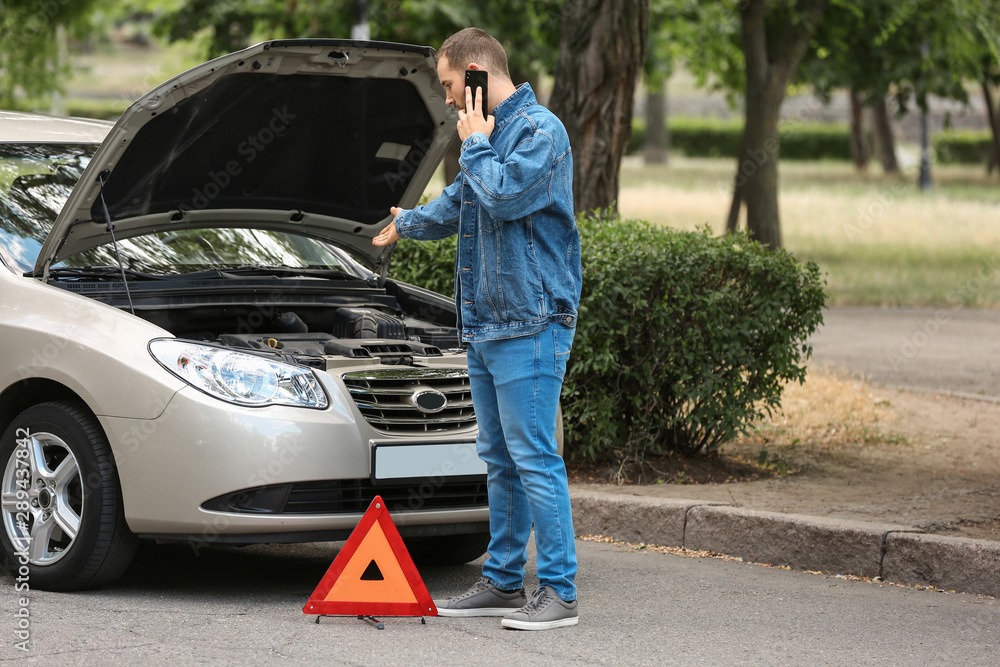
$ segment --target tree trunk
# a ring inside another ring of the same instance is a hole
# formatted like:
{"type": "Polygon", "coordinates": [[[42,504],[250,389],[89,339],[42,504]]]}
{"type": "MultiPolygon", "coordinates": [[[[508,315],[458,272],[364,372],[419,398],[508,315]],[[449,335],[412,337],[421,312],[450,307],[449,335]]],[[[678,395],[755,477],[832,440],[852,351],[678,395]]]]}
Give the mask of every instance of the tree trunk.
{"type": "Polygon", "coordinates": [[[666,122],[666,94],[665,85],[661,85],[658,90],[648,90],[646,100],[646,118],[647,122],[643,152],[645,164],[666,164],[668,159],[669,131],[666,122]]]}
{"type": "Polygon", "coordinates": [[[788,85],[808,46],[809,41],[830,0],[797,0],[794,11],[801,18],[782,34],[772,35],[773,41],[769,45],[766,22],[767,0],[746,0],[740,4],[742,47],[746,62],[745,124],[734,187],[734,209],[738,196],[747,204],[747,228],[755,239],[772,248],[781,248],[780,218],[777,199],[779,146],[778,125],[779,113],[788,85]]]}
{"type": "Polygon", "coordinates": [[[368,0],[354,0],[353,5],[353,20],[351,32],[351,38],[357,40],[370,40],[369,13],[368,0]]]}
{"type": "Polygon", "coordinates": [[[445,187],[451,185],[457,177],[460,171],[459,159],[461,152],[461,142],[456,134],[444,157],[443,163],[445,183],[445,187]]]}
{"type": "Polygon", "coordinates": [[[851,153],[857,172],[866,172],[868,167],[869,155],[864,135],[863,116],[863,104],[859,92],[852,86],[850,92],[850,98],[851,116],[850,120],[851,132],[851,153]]]}
{"type": "Polygon", "coordinates": [[[987,167],[987,173],[991,174],[994,167],[996,166],[1000,172],[1000,110],[996,109],[994,103],[989,81],[988,70],[984,72],[984,76],[981,83],[983,91],[987,115],[993,139],[993,147],[987,167]]]}
{"type": "Polygon", "coordinates": [[[577,212],[616,206],[619,188],[619,169],[630,135],[636,82],[642,69],[648,36],[649,0],[578,0],[566,5],[560,40],[560,52],[555,77],[551,108],[566,126],[573,152],[574,168],[574,204],[577,212]]]}
{"type": "MultiPolygon", "coordinates": [[[[743,202],[742,186],[745,179],[740,173],[739,162],[735,179],[731,204],[726,224],[726,233],[732,233],[736,232],[738,228],[740,211],[742,210],[743,202]]],[[[738,156],[743,156],[745,148],[745,131],[741,137],[738,152],[738,156]]]]}
{"type": "Polygon", "coordinates": [[[899,174],[899,167],[896,156],[895,143],[887,102],[883,95],[871,102],[873,125],[873,133],[876,139],[877,150],[885,174],[899,174]]]}

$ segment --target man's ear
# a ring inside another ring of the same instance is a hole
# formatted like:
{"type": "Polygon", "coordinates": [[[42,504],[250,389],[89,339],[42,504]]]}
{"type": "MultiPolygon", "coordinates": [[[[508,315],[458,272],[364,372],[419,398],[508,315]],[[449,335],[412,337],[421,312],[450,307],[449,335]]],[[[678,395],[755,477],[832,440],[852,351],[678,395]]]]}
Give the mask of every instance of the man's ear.
{"type": "Polygon", "coordinates": [[[473,62],[468,65],[466,69],[475,70],[484,70],[485,68],[474,62],[473,62]]]}

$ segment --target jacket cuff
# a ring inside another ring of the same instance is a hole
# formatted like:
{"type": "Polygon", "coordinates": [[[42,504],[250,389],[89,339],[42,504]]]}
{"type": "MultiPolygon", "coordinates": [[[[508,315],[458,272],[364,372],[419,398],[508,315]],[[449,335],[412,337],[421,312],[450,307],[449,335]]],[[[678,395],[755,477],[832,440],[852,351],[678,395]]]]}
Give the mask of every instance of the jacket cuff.
{"type": "Polygon", "coordinates": [[[397,233],[400,238],[406,238],[404,230],[403,220],[406,214],[410,212],[410,210],[403,210],[395,217],[394,222],[395,228],[397,233]]]}
{"type": "Polygon", "coordinates": [[[482,132],[476,132],[467,137],[461,146],[461,150],[463,153],[466,149],[484,141],[488,142],[489,138],[482,132]]]}

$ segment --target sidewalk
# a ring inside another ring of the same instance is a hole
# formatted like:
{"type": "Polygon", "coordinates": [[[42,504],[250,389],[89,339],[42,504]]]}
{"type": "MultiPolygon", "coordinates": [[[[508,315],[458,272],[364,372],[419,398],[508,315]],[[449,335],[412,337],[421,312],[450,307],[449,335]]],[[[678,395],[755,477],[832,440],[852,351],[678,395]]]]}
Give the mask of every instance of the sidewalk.
{"type": "MultiPolygon", "coordinates": [[[[603,535],[624,541],[679,547],[727,554],[748,560],[806,570],[879,578],[899,584],[916,585],[1000,597],[1000,542],[929,534],[913,526],[760,511],[717,501],[657,497],[655,487],[595,485],[570,486],[577,535],[603,535]]],[[[826,311],[824,328],[813,338],[814,361],[864,376],[874,383],[920,391],[946,392],[956,396],[998,402],[1000,394],[1000,312],[929,309],[844,308],[826,311]]]]}

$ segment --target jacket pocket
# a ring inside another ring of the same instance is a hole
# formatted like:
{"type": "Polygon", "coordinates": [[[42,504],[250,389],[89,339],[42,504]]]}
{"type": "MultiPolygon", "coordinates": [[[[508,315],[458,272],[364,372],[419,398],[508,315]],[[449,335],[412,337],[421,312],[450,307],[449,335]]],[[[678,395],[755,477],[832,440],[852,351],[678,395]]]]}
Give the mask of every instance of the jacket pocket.
{"type": "Polygon", "coordinates": [[[564,378],[568,361],[570,354],[575,333],[575,329],[556,324],[550,327],[553,337],[555,365],[554,371],[560,379],[564,378]]]}

